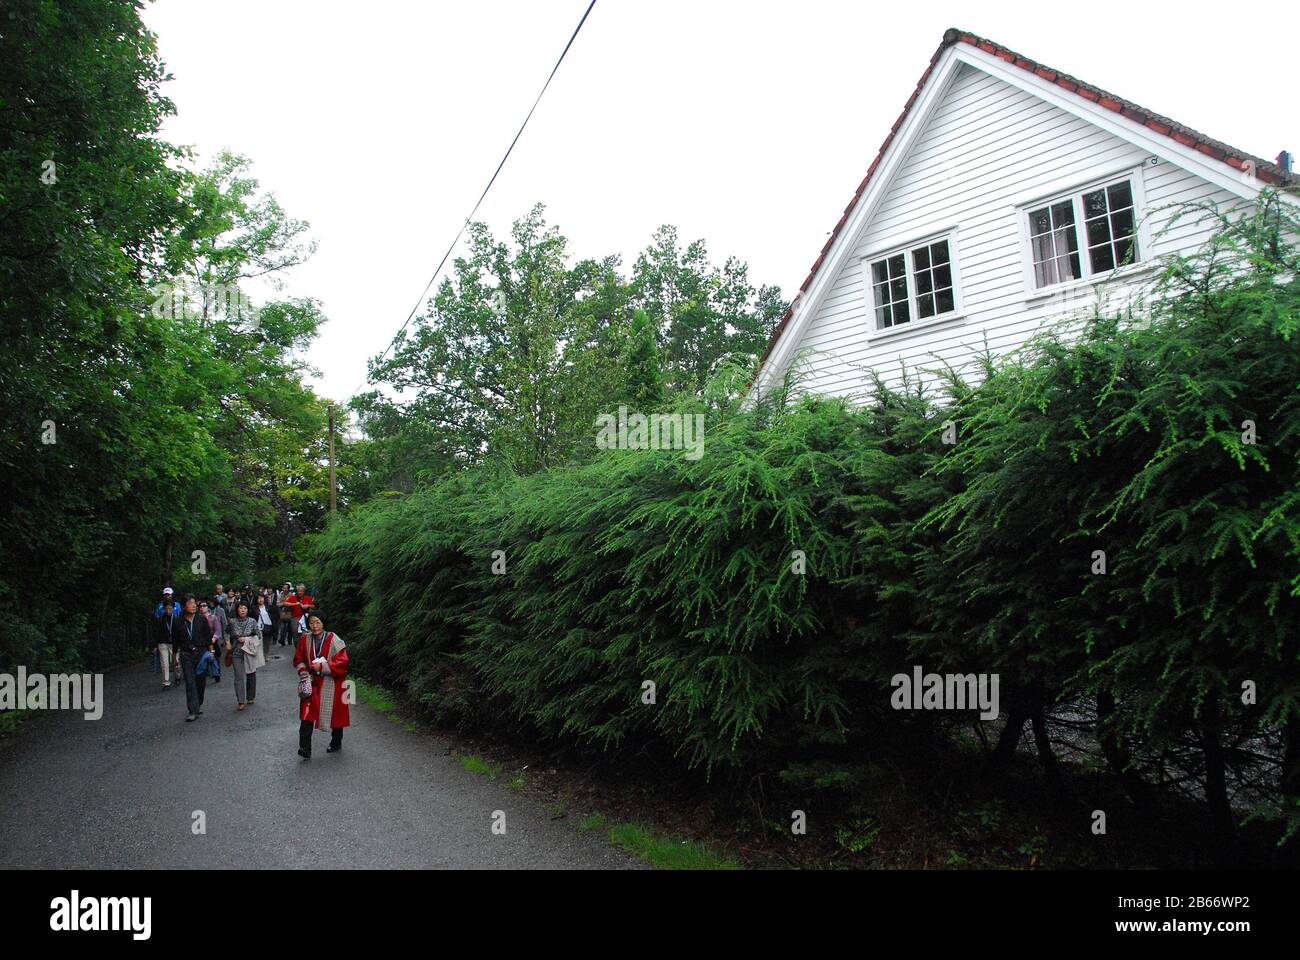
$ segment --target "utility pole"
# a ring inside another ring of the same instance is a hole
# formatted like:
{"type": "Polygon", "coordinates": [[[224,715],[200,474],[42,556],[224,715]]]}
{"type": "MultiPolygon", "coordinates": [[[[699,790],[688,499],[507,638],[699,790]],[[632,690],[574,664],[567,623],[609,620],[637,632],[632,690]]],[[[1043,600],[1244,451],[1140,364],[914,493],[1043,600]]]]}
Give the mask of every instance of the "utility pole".
{"type": "Polygon", "coordinates": [[[329,476],[330,498],[330,510],[331,518],[336,517],[337,507],[337,496],[335,458],[335,435],[334,406],[332,402],[328,404],[328,418],[329,476]]]}

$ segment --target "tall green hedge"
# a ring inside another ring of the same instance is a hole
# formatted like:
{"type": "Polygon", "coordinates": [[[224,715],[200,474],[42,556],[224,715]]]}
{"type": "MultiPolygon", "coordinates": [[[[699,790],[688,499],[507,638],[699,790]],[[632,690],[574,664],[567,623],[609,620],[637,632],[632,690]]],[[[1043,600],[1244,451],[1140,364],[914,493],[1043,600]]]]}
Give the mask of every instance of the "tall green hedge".
{"type": "Polygon", "coordinates": [[[1220,234],[1201,256],[1169,265],[1161,294],[1141,317],[1096,316],[1066,338],[1048,334],[1014,357],[983,368],[978,387],[949,374],[942,404],[917,389],[876,389],[865,407],[811,398],[709,416],[701,459],[673,451],[603,451],[588,463],[521,477],[481,470],[353,512],[321,537],[318,554],[324,598],[367,675],[405,688],[445,722],[512,722],[540,735],[602,751],[661,749],[708,769],[774,769],[918,733],[926,743],[962,717],[890,709],[890,677],[919,663],[928,671],[998,673],[1007,723],[991,767],[1005,760],[1029,723],[1050,777],[1058,774],[1045,724],[1063,703],[1092,714],[1102,754],[1137,799],[1146,801],[1150,764],[1177,754],[1225,831],[1237,817],[1230,796],[1247,780],[1265,815],[1300,822],[1300,363],[1296,225],[1287,202],[1269,196],[1244,216],[1224,217],[1220,234]],[[656,703],[642,702],[647,680],[655,683],[656,703]]]}

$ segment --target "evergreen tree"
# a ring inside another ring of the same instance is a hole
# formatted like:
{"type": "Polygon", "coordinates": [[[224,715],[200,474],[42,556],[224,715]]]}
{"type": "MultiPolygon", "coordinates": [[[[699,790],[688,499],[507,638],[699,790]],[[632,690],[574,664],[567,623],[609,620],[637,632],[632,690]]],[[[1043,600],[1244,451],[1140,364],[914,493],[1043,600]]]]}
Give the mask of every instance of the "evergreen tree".
{"type": "Polygon", "coordinates": [[[660,358],[655,327],[645,309],[637,308],[633,313],[624,360],[626,375],[625,399],[635,410],[648,412],[657,409],[664,399],[660,358]]]}

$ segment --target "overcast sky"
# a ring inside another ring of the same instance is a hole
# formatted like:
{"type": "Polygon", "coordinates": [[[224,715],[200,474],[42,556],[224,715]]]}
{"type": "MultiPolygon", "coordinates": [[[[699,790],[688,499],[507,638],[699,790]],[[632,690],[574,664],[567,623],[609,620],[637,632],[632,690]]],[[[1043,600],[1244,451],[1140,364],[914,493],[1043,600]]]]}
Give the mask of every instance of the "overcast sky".
{"type": "MultiPolygon", "coordinates": [[[[798,286],[949,26],[967,29],[1266,159],[1300,147],[1296,110],[1295,5],[1284,2],[1238,9],[1197,2],[1010,3],[686,0],[600,0],[477,217],[501,234],[536,201],[544,202],[578,257],[620,253],[628,267],[660,223],[676,224],[685,239],[704,238],[716,263],[731,253],[749,262],[752,282],[779,284],[788,298],[798,286]]],[[[381,351],[402,323],[512,137],[589,0],[418,2],[414,0],[158,0],[144,12],[174,79],[164,89],[179,111],[163,131],[173,141],[194,146],[206,160],[225,147],[252,158],[254,173],[293,216],[310,221],[320,251],[291,277],[287,293],[318,298],[330,319],[306,358],[322,372],[317,390],[342,402],[364,381],[366,359],[381,351]]]]}

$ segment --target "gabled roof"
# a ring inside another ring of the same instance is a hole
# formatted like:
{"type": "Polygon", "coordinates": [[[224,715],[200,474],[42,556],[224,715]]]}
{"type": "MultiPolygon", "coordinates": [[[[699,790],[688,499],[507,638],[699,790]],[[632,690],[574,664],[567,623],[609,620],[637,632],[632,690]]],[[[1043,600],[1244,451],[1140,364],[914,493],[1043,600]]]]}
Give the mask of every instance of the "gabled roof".
{"type": "Polygon", "coordinates": [[[798,295],[777,324],[758,363],[759,372],[783,334],[795,310],[795,302],[807,291],[869,184],[932,74],[940,58],[948,48],[958,44],[968,44],[1146,127],[1183,145],[1224,163],[1240,172],[1253,163],[1254,174],[1259,180],[1279,186],[1300,186],[1300,176],[1289,174],[1278,165],[1206,136],[1186,126],[1064,73],[1031,60],[998,44],[965,31],[950,27],[945,33],[941,42],[862,180],[800,287],[798,295]]]}

